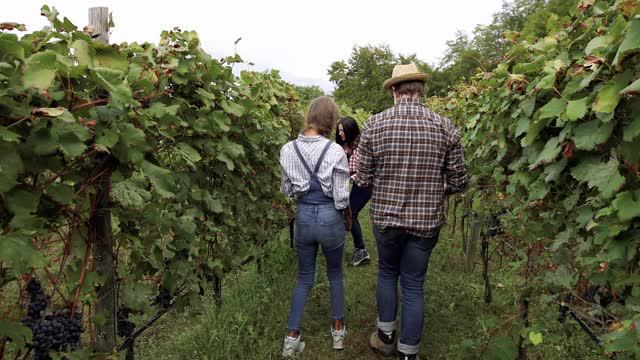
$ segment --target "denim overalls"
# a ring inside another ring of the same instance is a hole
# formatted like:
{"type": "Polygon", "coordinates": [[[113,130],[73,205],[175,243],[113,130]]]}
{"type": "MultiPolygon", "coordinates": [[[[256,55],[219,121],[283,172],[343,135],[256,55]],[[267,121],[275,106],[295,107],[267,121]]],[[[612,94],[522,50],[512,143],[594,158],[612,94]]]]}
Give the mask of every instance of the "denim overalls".
{"type": "Polygon", "coordinates": [[[317,249],[320,245],[326,258],[327,275],[330,286],[330,294],[332,309],[332,319],[337,320],[344,319],[344,278],[342,268],[344,241],[346,230],[345,220],[342,211],[336,209],[333,198],[325,195],[317,174],[326,154],[333,142],[328,141],[321,154],[313,171],[310,168],[295,140],[293,146],[300,160],[309,174],[310,182],[308,191],[299,197],[296,215],[296,224],[295,239],[298,257],[298,264],[299,274],[289,316],[288,329],[294,331],[300,331],[300,325],[307,297],[311,290],[315,279],[315,270],[317,249]]]}

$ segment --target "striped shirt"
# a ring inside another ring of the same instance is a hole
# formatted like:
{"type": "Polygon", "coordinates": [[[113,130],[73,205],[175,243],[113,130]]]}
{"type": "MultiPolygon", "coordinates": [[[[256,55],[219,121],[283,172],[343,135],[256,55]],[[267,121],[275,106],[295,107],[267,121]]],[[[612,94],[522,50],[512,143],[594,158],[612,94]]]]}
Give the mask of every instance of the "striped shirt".
{"type": "Polygon", "coordinates": [[[371,216],[373,223],[380,228],[395,227],[401,228],[417,236],[428,237],[436,235],[444,222],[444,195],[465,191],[467,180],[459,134],[456,129],[449,120],[429,110],[420,100],[403,98],[393,107],[368,119],[364,126],[359,147],[359,159],[356,183],[363,187],[372,187],[371,216]]]}
{"type": "MultiPolygon", "coordinates": [[[[346,208],[349,204],[349,166],[345,152],[339,144],[332,143],[318,171],[318,175],[324,195],[334,199],[335,208],[340,210],[346,208]]],[[[291,141],[283,146],[280,153],[281,177],[281,190],[285,195],[296,199],[309,190],[310,178],[308,173],[298,156],[291,141]]],[[[298,135],[298,147],[310,168],[314,169],[321,153],[329,140],[321,136],[310,136],[298,135]]]]}

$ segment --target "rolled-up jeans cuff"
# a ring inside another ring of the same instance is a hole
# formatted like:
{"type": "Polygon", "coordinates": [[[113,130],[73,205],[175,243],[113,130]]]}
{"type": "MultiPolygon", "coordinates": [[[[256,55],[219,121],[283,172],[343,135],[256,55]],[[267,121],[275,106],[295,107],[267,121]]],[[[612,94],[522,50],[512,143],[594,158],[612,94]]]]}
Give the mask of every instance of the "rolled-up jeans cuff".
{"type": "Polygon", "coordinates": [[[377,327],[381,330],[385,332],[391,332],[396,330],[397,321],[389,322],[383,322],[378,319],[377,320],[377,327]]]}
{"type": "Polygon", "coordinates": [[[398,342],[397,349],[399,351],[403,353],[408,355],[417,354],[419,350],[420,346],[420,344],[414,345],[407,345],[400,342],[398,342]]]}

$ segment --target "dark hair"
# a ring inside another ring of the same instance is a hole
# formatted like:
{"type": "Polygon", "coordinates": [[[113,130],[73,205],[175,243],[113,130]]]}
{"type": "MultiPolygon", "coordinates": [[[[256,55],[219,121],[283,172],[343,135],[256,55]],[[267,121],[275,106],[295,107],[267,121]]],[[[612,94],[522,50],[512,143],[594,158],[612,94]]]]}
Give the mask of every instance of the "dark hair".
{"type": "Polygon", "coordinates": [[[338,125],[342,124],[345,135],[346,141],[343,141],[340,136],[338,126],[336,126],[336,143],[342,146],[346,144],[352,147],[356,146],[360,135],[360,130],[358,125],[356,121],[351,117],[343,117],[338,123],[338,125]]]}
{"type": "Polygon", "coordinates": [[[394,85],[393,90],[395,94],[400,95],[407,95],[412,96],[417,95],[420,97],[424,97],[425,93],[425,86],[424,82],[420,81],[407,81],[394,85]]]}
{"type": "Polygon", "coordinates": [[[329,139],[333,127],[336,125],[336,122],[339,117],[339,110],[333,99],[327,96],[320,96],[313,101],[309,107],[306,118],[306,127],[304,131],[311,129],[316,130],[321,135],[329,139]]]}

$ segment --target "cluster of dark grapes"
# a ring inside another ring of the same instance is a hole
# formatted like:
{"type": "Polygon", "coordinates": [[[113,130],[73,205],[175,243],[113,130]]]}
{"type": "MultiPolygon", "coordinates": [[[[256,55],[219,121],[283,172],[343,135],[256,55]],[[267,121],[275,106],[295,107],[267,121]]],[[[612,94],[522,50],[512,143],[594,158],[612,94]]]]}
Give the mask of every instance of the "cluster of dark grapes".
{"type": "Polygon", "coordinates": [[[128,320],[130,309],[126,308],[122,308],[118,310],[118,314],[117,333],[119,337],[125,338],[129,337],[135,330],[135,324],[129,321],[128,320]]]}
{"type": "Polygon", "coordinates": [[[160,285],[158,294],[154,300],[154,303],[166,309],[170,307],[171,302],[172,298],[170,291],[162,286],[161,287],[160,285]]]}
{"type": "Polygon", "coordinates": [[[564,297],[564,301],[559,305],[558,322],[563,323],[565,322],[567,318],[567,314],[569,310],[569,306],[568,306],[571,302],[572,298],[572,294],[568,294],[564,297]]]}
{"type": "Polygon", "coordinates": [[[485,232],[486,237],[494,237],[500,233],[501,231],[501,224],[497,214],[495,214],[491,216],[491,217],[489,229],[485,232]]]}
{"type": "Polygon", "coordinates": [[[34,320],[40,319],[43,311],[47,308],[49,301],[49,297],[44,294],[42,287],[40,283],[37,279],[33,278],[28,282],[26,289],[27,293],[29,296],[29,304],[27,312],[27,316],[24,320],[25,324],[29,324],[27,323],[34,320]]]}
{"type": "MultiPolygon", "coordinates": [[[[621,294],[614,296],[610,288],[597,285],[589,285],[580,292],[580,299],[584,300],[587,303],[596,304],[605,309],[615,303],[625,305],[625,300],[631,293],[631,287],[625,287],[621,294]]],[[[558,321],[562,323],[566,320],[570,305],[574,299],[572,295],[569,294],[565,296],[564,302],[559,305],[558,321]]],[[[580,302],[574,302],[575,303],[582,303],[580,302]]]]}
{"type": "Polygon", "coordinates": [[[82,313],[76,313],[71,317],[71,311],[67,309],[43,316],[41,315],[46,309],[50,299],[44,293],[40,283],[33,277],[27,285],[27,292],[29,296],[29,304],[27,315],[23,320],[24,324],[31,328],[33,334],[31,347],[34,349],[34,360],[50,360],[49,351],[62,351],[73,350],[77,348],[80,342],[80,336],[84,330],[82,324],[82,313]]]}

